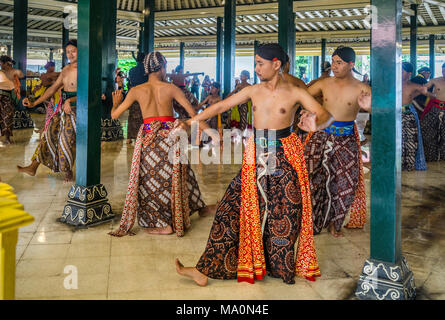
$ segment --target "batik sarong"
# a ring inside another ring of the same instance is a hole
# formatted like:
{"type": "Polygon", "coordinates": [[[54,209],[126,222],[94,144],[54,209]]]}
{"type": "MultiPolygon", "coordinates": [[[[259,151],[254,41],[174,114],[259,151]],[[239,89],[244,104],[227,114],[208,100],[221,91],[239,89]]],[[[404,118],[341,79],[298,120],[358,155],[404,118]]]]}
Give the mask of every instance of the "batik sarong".
{"type": "MultiPolygon", "coordinates": [[[[313,240],[312,214],[309,187],[303,152],[303,147],[299,139],[288,131],[284,138],[279,138],[281,129],[275,136],[279,139],[275,149],[270,150],[269,140],[255,151],[254,136],[249,140],[243,162],[243,167],[239,174],[232,181],[218,207],[205,250],[196,266],[197,270],[213,279],[236,279],[252,283],[256,280],[261,280],[266,273],[273,277],[280,278],[286,283],[293,284],[297,275],[313,280],[320,275],[313,240]],[[295,244],[298,239],[297,254],[295,244]]],[[[271,129],[265,136],[269,136],[271,129]]]]}
{"type": "Polygon", "coordinates": [[[337,233],[341,230],[348,212],[350,211],[350,220],[346,228],[363,228],[366,221],[366,200],[363,167],[361,158],[360,141],[359,135],[354,122],[341,122],[337,121],[325,130],[306,135],[305,157],[309,176],[312,200],[314,223],[314,234],[319,233],[333,223],[337,233]]]}
{"type": "Polygon", "coordinates": [[[69,98],[77,96],[75,92],[63,92],[63,98],[59,103],[53,115],[45,127],[46,128],[41,141],[33,157],[36,161],[48,167],[54,172],[68,172],[73,170],[76,150],[76,103],[71,103],[71,114],[65,113],[63,109],[63,101],[69,98]]]}
{"type": "Polygon", "coordinates": [[[413,105],[404,105],[402,108],[402,170],[410,171],[417,170],[423,171],[427,169],[426,166],[425,156],[423,146],[423,142],[418,115],[413,105]]]}
{"type": "Polygon", "coordinates": [[[170,136],[175,119],[170,117],[144,119],[145,124],[140,128],[135,145],[126,199],[119,229],[109,234],[115,236],[135,235],[131,230],[137,218],[139,226],[146,228],[164,228],[171,225],[178,237],[182,237],[190,226],[190,215],[206,206],[203,200],[194,174],[189,164],[183,164],[169,157],[169,152],[179,160],[180,154],[180,147],[170,136]]]}
{"type": "Polygon", "coordinates": [[[127,139],[136,139],[138,135],[139,130],[144,121],[139,103],[135,102],[136,103],[133,103],[129,110],[128,122],[127,135],[127,139]]]}
{"type": "Polygon", "coordinates": [[[445,160],[445,101],[441,101],[436,99],[431,99],[426,107],[424,112],[421,116],[421,130],[423,137],[425,156],[427,162],[445,160]]]}
{"type": "MultiPolygon", "coordinates": [[[[178,115],[177,119],[187,119],[191,118],[191,117],[180,103],[175,100],[173,100],[173,107],[175,111],[178,115]]],[[[183,92],[190,103],[196,112],[198,110],[199,104],[199,103],[195,96],[185,87],[179,87],[183,92]]]]}
{"type": "Polygon", "coordinates": [[[13,136],[13,131],[14,116],[15,108],[13,102],[11,98],[11,91],[0,90],[0,136],[13,136]]]}

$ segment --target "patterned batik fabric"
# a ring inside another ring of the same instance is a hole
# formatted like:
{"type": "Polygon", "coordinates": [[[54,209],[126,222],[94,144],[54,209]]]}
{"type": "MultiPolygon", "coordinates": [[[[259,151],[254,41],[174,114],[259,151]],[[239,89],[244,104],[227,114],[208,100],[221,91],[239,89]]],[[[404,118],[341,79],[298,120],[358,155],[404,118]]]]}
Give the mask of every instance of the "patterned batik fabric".
{"type": "Polygon", "coordinates": [[[76,148],[76,107],[72,105],[71,107],[72,111],[70,115],[57,110],[50,120],[48,125],[42,137],[42,139],[33,157],[33,159],[49,168],[54,172],[67,172],[73,170],[76,148]]]}
{"type": "Polygon", "coordinates": [[[403,113],[402,116],[402,170],[408,171],[412,171],[416,169],[416,157],[419,144],[418,142],[419,140],[418,134],[419,134],[415,115],[410,112],[408,113],[403,113]]]}
{"type": "MultiPolygon", "coordinates": [[[[302,222],[304,202],[300,185],[298,173],[287,159],[285,151],[278,149],[276,153],[269,154],[269,161],[263,157],[264,163],[275,163],[274,169],[267,174],[263,175],[265,168],[261,163],[253,164],[255,168],[254,173],[250,178],[255,187],[258,183],[266,196],[268,213],[264,227],[263,241],[259,242],[264,251],[264,267],[262,263],[263,258],[260,258],[260,265],[253,263],[249,271],[251,275],[256,268],[261,273],[254,278],[261,279],[264,271],[272,277],[280,278],[286,283],[295,284],[295,275],[299,274],[295,257],[295,245],[302,228],[302,222]]],[[[240,252],[247,248],[240,248],[241,237],[247,238],[246,230],[242,231],[241,225],[246,224],[246,217],[241,206],[243,169],[239,174],[233,179],[218,207],[205,250],[196,266],[197,270],[213,279],[235,279],[247,281],[238,266],[242,262],[239,258],[240,252]]],[[[257,231],[261,233],[261,227],[266,209],[266,201],[260,194],[255,197],[250,197],[251,202],[257,200],[258,215],[256,225],[257,231]]],[[[319,275],[319,269],[315,259],[315,266],[310,275],[319,275]]],[[[299,249],[299,254],[312,258],[311,254],[299,249]]],[[[312,235],[312,225],[303,233],[312,235]]],[[[299,239],[299,247],[308,243],[299,239]]],[[[249,246],[257,241],[253,240],[248,242],[249,246]]],[[[257,188],[253,187],[251,191],[257,192],[257,188]]],[[[309,272],[303,274],[309,277],[309,272]]],[[[265,156],[259,153],[259,157],[265,156]]],[[[306,202],[310,205],[310,199],[306,202]]],[[[311,216],[308,221],[312,222],[311,216]]]]}
{"type": "Polygon", "coordinates": [[[445,110],[433,106],[429,112],[424,115],[421,121],[421,130],[423,138],[425,157],[427,162],[438,161],[445,160],[445,110]]]}
{"type": "MultiPolygon", "coordinates": [[[[175,100],[173,100],[173,107],[175,111],[178,115],[177,119],[187,119],[191,118],[191,117],[180,103],[175,100]]],[[[195,111],[197,111],[199,106],[199,103],[195,96],[186,88],[181,88],[187,99],[190,103],[195,111]]]]}
{"type": "Polygon", "coordinates": [[[366,200],[363,200],[364,190],[364,183],[360,180],[361,172],[361,154],[356,134],[345,135],[341,136],[328,133],[324,131],[319,131],[305,136],[306,141],[305,152],[305,156],[309,177],[312,201],[314,224],[314,233],[317,234],[321,232],[323,228],[327,228],[332,221],[336,230],[340,231],[343,225],[347,214],[357,196],[361,203],[360,209],[354,214],[359,214],[363,215],[366,209],[366,200]],[[365,207],[363,210],[363,201],[365,207]]]}
{"type": "Polygon", "coordinates": [[[13,103],[10,97],[3,95],[0,94],[0,130],[1,136],[12,136],[13,134],[12,132],[13,128],[15,108],[13,103]]]}
{"type": "Polygon", "coordinates": [[[144,123],[144,121],[139,103],[135,102],[136,103],[133,103],[129,110],[128,122],[127,135],[127,139],[136,139],[140,128],[144,123]]]}
{"type": "Polygon", "coordinates": [[[59,145],[58,152],[60,172],[64,172],[73,171],[74,163],[76,155],[76,106],[71,106],[72,111],[69,115],[62,110],[61,116],[61,120],[59,136],[59,145]]]}
{"type": "MultiPolygon", "coordinates": [[[[190,214],[206,207],[203,200],[194,174],[189,165],[170,161],[169,152],[179,159],[179,148],[169,136],[171,129],[161,129],[162,124],[159,120],[150,123],[151,131],[146,132],[141,125],[136,142],[133,157],[127,194],[119,229],[109,234],[115,236],[135,235],[131,230],[137,218],[139,225],[145,228],[163,228],[170,225],[179,237],[184,236],[186,229],[190,227],[190,214]]],[[[167,122],[169,127],[173,128],[174,122],[167,122]]]]}

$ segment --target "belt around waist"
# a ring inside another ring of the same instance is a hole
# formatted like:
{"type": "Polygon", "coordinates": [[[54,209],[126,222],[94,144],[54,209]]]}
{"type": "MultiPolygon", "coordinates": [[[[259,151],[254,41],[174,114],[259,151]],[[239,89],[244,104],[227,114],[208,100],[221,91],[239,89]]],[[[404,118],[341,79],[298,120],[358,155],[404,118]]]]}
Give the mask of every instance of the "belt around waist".
{"type": "Polygon", "coordinates": [[[346,121],[348,122],[340,121],[336,121],[331,124],[331,126],[323,130],[324,131],[330,134],[337,135],[341,136],[354,134],[354,126],[355,122],[353,121],[346,121]]]}
{"type": "Polygon", "coordinates": [[[152,130],[151,127],[151,123],[155,121],[160,121],[161,123],[161,129],[171,129],[171,128],[168,123],[169,122],[174,122],[176,119],[173,117],[169,116],[166,116],[162,117],[153,117],[144,119],[144,131],[148,132],[152,130]]]}
{"type": "Polygon", "coordinates": [[[7,90],[0,89],[0,95],[8,96],[9,97],[11,96],[12,90],[9,91],[7,90]]]}
{"type": "Polygon", "coordinates": [[[433,101],[432,99],[432,104],[433,102],[434,106],[438,108],[443,109],[445,110],[445,101],[442,101],[435,99],[433,101]]]}
{"type": "Polygon", "coordinates": [[[292,133],[293,126],[287,128],[278,130],[274,130],[266,129],[263,130],[255,129],[254,133],[255,135],[255,144],[260,147],[264,148],[264,149],[272,147],[278,148],[282,147],[282,143],[280,139],[288,138],[292,133]]]}

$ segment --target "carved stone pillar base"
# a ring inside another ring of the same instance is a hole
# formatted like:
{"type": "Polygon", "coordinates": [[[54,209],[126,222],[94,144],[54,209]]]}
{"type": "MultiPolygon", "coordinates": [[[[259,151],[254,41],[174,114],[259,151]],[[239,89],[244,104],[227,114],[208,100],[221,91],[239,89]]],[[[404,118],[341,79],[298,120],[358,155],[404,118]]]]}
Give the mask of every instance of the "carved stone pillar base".
{"type": "Polygon", "coordinates": [[[355,295],[360,299],[365,300],[411,300],[416,298],[416,289],[412,272],[409,268],[406,260],[403,256],[399,264],[393,264],[370,259],[366,261],[358,283],[355,295]]]}
{"type": "Polygon", "coordinates": [[[117,118],[116,120],[110,119],[102,119],[102,136],[101,140],[104,141],[114,141],[121,140],[124,138],[123,134],[123,130],[120,122],[117,118]]]}
{"type": "Polygon", "coordinates": [[[104,223],[114,218],[112,210],[107,198],[107,191],[103,185],[98,185],[87,187],[82,187],[77,185],[73,185],[68,195],[68,203],[65,207],[61,217],[60,222],[75,226],[79,228],[88,228],[86,227],[104,223]]]}
{"type": "Polygon", "coordinates": [[[15,112],[13,120],[13,129],[16,130],[34,128],[34,123],[28,111],[15,111],[15,112]]]}

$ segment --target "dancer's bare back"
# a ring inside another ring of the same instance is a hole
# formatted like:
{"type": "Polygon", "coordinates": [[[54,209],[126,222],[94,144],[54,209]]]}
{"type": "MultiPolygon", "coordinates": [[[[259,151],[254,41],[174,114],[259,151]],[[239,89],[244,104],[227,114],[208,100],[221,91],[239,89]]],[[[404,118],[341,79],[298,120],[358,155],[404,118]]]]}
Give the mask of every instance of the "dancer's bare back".
{"type": "Polygon", "coordinates": [[[0,70],[0,89],[3,90],[9,91],[14,89],[14,83],[8,78],[4,72],[5,71],[0,70]]]}
{"type": "Polygon", "coordinates": [[[433,86],[434,86],[434,88],[433,92],[436,96],[436,99],[443,101],[445,101],[445,77],[441,77],[433,79],[427,84],[428,89],[429,88],[433,86]]]}
{"type": "MultiPolygon", "coordinates": [[[[185,96],[181,89],[174,85],[163,81],[157,80],[155,81],[151,80],[143,84],[132,88],[122,103],[112,111],[112,118],[115,119],[119,118],[134,102],[138,102],[141,108],[143,118],[147,118],[165,116],[173,116],[173,109],[172,104],[173,100],[178,101],[186,110],[190,116],[194,116],[196,114],[192,106],[185,96]]],[[[120,90],[113,92],[113,101],[115,101],[115,105],[122,101],[122,92],[120,90]]]]}

